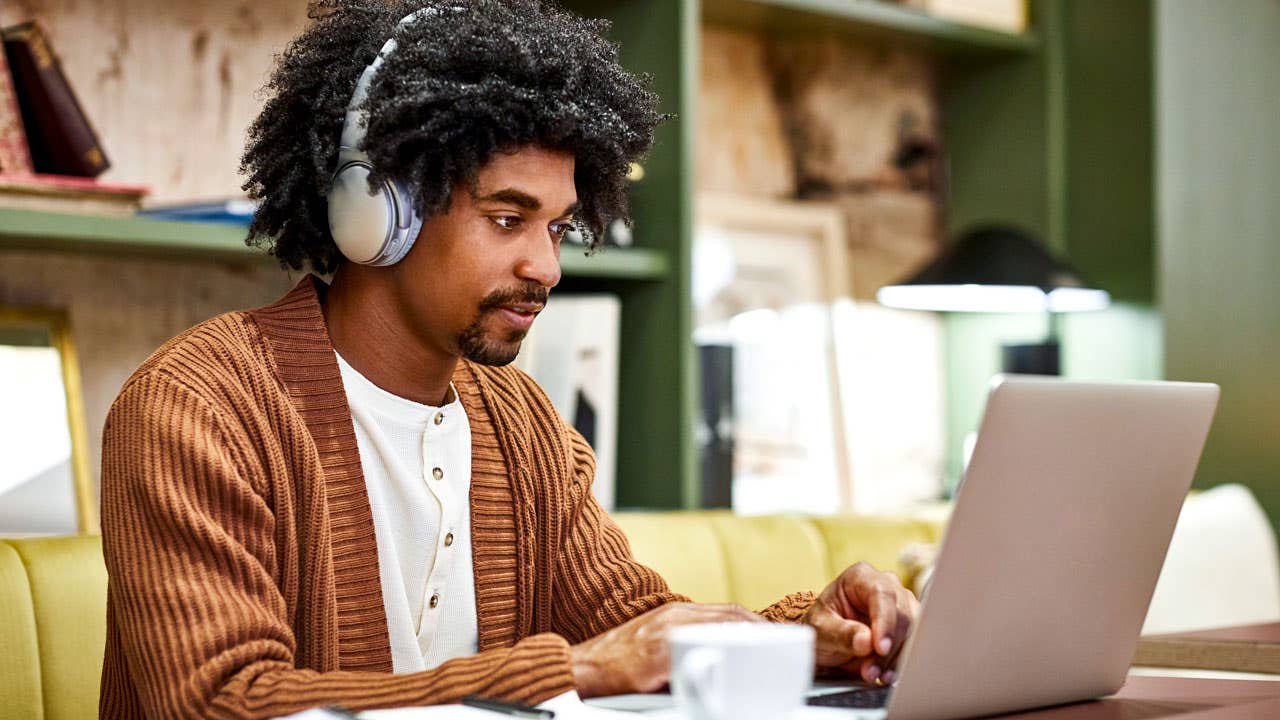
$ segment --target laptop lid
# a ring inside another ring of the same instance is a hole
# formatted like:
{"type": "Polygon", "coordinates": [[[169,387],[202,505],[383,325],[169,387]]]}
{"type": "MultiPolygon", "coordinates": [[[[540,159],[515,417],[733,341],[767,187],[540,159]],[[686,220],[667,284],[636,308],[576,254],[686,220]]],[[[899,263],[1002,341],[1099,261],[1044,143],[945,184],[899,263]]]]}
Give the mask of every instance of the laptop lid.
{"type": "Polygon", "coordinates": [[[1176,521],[1198,464],[1220,392],[1216,385],[1160,382],[1080,382],[1047,377],[1011,376],[994,379],[979,435],[917,623],[905,652],[887,716],[892,719],[923,720],[979,716],[1111,695],[1123,685],[1176,521]]]}

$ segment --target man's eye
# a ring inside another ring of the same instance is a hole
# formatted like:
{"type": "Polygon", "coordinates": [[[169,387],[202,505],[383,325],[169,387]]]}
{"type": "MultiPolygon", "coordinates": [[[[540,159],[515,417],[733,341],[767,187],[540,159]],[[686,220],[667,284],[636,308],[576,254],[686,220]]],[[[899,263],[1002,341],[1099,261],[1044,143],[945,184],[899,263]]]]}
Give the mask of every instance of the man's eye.
{"type": "Polygon", "coordinates": [[[569,233],[574,227],[573,223],[570,222],[566,223],[555,223],[550,227],[553,237],[558,240],[563,240],[567,233],[569,233]]]}
{"type": "Polygon", "coordinates": [[[518,227],[521,219],[515,216],[494,216],[490,219],[500,227],[507,230],[512,230],[518,227]]]}

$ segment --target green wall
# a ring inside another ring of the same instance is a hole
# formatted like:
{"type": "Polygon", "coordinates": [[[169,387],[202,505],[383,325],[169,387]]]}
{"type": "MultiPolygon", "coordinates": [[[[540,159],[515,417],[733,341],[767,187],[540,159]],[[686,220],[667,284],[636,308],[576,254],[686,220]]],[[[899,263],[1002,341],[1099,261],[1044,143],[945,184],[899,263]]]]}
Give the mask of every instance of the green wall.
{"type": "Polygon", "coordinates": [[[1202,486],[1234,481],[1248,484],[1269,512],[1274,524],[1280,524],[1280,277],[1280,52],[1280,3],[1275,0],[1159,0],[1156,4],[1157,155],[1160,293],[1165,323],[1165,372],[1170,379],[1217,381],[1222,387],[1222,399],[1196,483],[1202,486]]]}
{"type": "Polygon", "coordinates": [[[692,217],[692,147],[695,109],[699,6],[697,0],[569,0],[564,6],[585,16],[606,18],[612,22],[609,38],[620,45],[620,62],[630,71],[649,75],[661,102],[660,109],[673,117],[658,128],[653,148],[645,161],[645,177],[630,188],[636,246],[663,251],[671,266],[670,276],[653,282],[566,280],[559,291],[604,291],[618,294],[622,300],[616,501],[619,507],[673,509],[699,506],[694,433],[697,390],[692,335],[691,277],[692,217]]]}
{"type": "Polygon", "coordinates": [[[1155,256],[1152,11],[1149,0],[1090,0],[1067,3],[1063,13],[1065,202],[1065,248],[1074,264],[1088,277],[1120,300],[1149,304],[1154,300],[1155,256]]]}
{"type": "MultiPolygon", "coordinates": [[[[1081,1],[1033,0],[1029,6],[1042,49],[1034,55],[952,75],[943,85],[944,136],[950,149],[952,206],[948,226],[953,234],[974,223],[990,220],[1012,221],[1038,234],[1055,253],[1062,255],[1117,301],[1109,311],[1067,316],[1061,322],[1064,376],[1094,379],[1159,379],[1162,374],[1162,320],[1154,307],[1155,265],[1152,9],[1149,0],[1081,1]]],[[[1047,333],[1043,316],[953,314],[946,316],[947,428],[946,487],[953,487],[961,472],[964,437],[978,427],[990,378],[999,371],[1001,344],[1040,341],[1047,333]]]]}

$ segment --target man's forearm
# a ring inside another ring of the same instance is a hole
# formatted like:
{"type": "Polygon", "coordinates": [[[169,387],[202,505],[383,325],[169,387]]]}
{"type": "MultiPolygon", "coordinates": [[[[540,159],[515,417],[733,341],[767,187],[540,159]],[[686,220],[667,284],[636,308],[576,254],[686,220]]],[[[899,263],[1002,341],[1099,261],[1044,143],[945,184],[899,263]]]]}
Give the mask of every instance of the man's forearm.
{"type": "MultiPolygon", "coordinates": [[[[182,717],[194,714],[203,717],[246,719],[270,718],[317,706],[337,705],[354,710],[454,703],[466,695],[475,694],[532,704],[536,704],[573,688],[569,647],[563,638],[550,633],[529,637],[513,646],[452,660],[430,670],[402,675],[364,672],[320,672],[287,668],[247,667],[224,684],[205,704],[165,692],[143,697],[149,717],[182,717]]],[[[179,683],[184,687],[194,687],[196,683],[179,683]]]]}

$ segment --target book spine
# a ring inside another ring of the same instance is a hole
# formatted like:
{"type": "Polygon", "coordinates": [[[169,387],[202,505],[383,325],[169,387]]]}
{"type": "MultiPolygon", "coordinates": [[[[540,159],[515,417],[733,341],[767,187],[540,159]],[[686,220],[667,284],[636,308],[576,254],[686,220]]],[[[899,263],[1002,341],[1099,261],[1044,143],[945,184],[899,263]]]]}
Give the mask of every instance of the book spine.
{"type": "Polygon", "coordinates": [[[37,172],[88,177],[96,177],[109,168],[109,163],[92,128],[49,45],[46,35],[38,24],[30,22],[5,29],[3,33],[4,44],[13,75],[31,152],[33,166],[37,172]]]}
{"type": "Polygon", "coordinates": [[[0,52],[0,173],[13,174],[28,174],[34,171],[29,150],[20,107],[18,103],[12,75],[6,57],[6,53],[0,52]]]}

